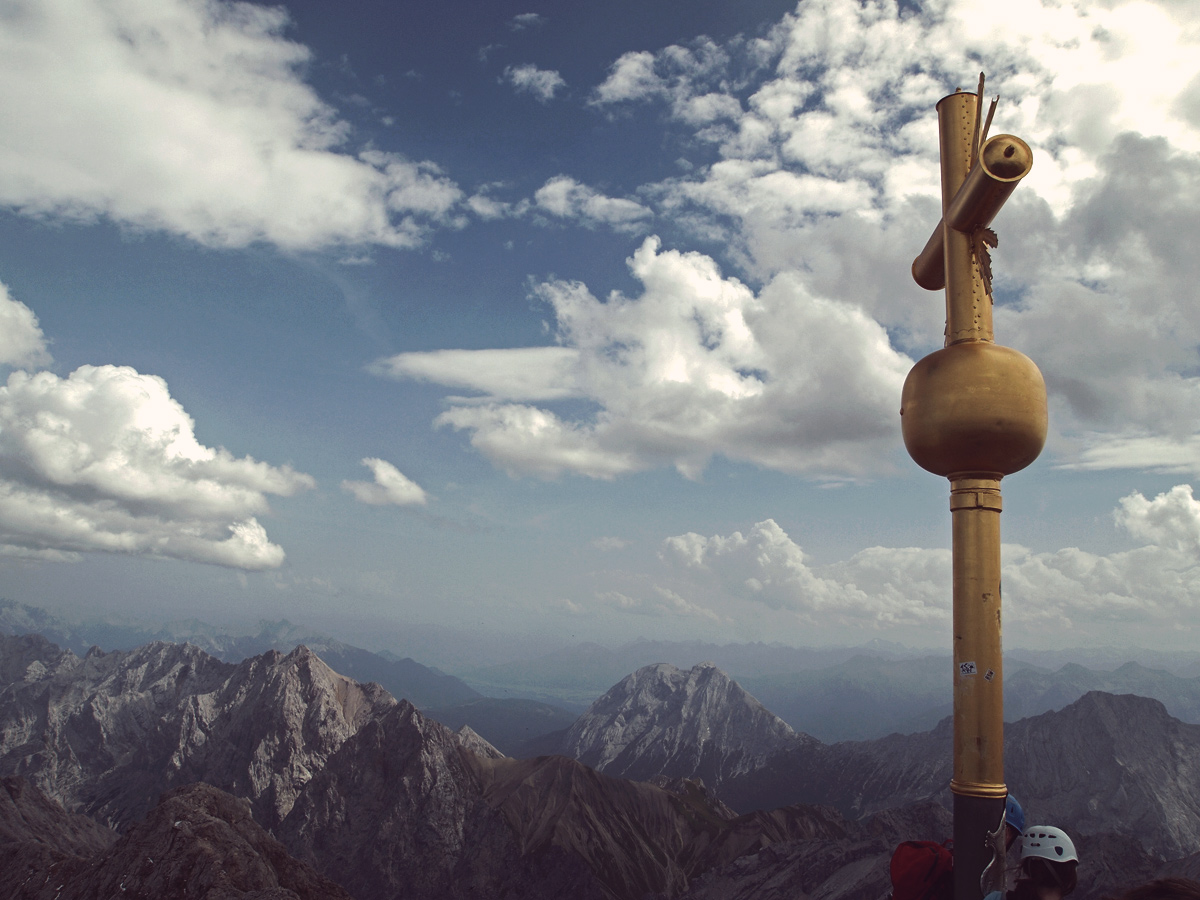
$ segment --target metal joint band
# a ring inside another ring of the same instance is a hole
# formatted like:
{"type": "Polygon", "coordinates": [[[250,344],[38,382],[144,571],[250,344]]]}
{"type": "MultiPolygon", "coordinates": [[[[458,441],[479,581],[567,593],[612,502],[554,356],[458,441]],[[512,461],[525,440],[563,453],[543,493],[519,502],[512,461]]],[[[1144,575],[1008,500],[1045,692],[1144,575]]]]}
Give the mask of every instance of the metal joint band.
{"type": "Polygon", "coordinates": [[[1000,512],[1003,508],[1001,495],[997,492],[952,492],[950,496],[950,507],[951,511],[966,509],[986,509],[1000,512]]]}
{"type": "Polygon", "coordinates": [[[1007,796],[1008,790],[1005,784],[969,782],[963,782],[952,778],[950,786],[953,793],[962,796],[967,796],[989,798],[1003,798],[1007,796]]]}

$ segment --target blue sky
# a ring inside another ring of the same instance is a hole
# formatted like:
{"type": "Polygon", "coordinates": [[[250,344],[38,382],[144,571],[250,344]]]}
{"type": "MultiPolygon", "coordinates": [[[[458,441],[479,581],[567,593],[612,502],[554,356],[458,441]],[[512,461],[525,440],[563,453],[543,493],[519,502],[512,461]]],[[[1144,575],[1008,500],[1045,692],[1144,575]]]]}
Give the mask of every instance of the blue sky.
{"type": "Polygon", "coordinates": [[[985,71],[1000,102],[992,132],[1014,132],[1034,148],[1034,169],[996,221],[996,335],[1040,364],[1051,394],[1051,438],[1039,462],[1005,482],[1005,640],[1027,646],[1121,643],[1193,647],[1200,624],[1200,508],[1190,485],[1200,467],[1200,264],[1194,251],[1200,201],[1200,13],[1176,2],[1023,3],[1010,22],[989,22],[975,3],[800,2],[605,4],[107,2],[17,0],[0,13],[0,376],[0,594],[19,601],[99,615],[238,622],[285,616],[379,647],[414,622],[607,642],[641,637],[855,643],[875,638],[949,646],[948,485],[908,461],[898,434],[899,387],[912,363],[941,344],[943,299],[913,285],[907,268],[938,218],[935,101],[985,71]]]}

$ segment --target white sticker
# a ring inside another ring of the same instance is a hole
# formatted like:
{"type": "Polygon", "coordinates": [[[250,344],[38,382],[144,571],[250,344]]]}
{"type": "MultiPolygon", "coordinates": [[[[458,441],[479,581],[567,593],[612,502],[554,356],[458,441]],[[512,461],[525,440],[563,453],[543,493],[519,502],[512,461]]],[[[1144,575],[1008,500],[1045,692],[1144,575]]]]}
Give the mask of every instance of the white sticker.
{"type": "Polygon", "coordinates": [[[989,668],[983,677],[989,682],[990,682],[994,679],[995,675],[995,671],[989,668]]]}
{"type": "Polygon", "coordinates": [[[959,674],[963,676],[972,676],[977,674],[977,669],[976,664],[973,660],[969,662],[963,662],[959,664],[959,674]]]}

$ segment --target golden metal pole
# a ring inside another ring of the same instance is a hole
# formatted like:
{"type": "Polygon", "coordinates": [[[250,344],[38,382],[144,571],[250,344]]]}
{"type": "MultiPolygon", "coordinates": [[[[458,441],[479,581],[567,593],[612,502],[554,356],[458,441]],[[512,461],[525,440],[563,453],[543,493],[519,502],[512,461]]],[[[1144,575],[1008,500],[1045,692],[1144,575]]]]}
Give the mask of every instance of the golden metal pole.
{"type": "Polygon", "coordinates": [[[996,136],[979,147],[983,78],[978,94],[957,92],[938,102],[943,220],[912,266],[915,280],[928,289],[946,288],[945,347],[916,363],[903,388],[901,415],[904,440],[911,457],[923,468],[950,479],[953,559],[954,736],[955,900],[976,900],[998,884],[980,885],[985,868],[992,880],[1003,877],[1003,865],[988,865],[1002,848],[1004,797],[1000,555],[1001,478],[1027,466],[1040,454],[1047,431],[1046,391],[1041,374],[1027,356],[994,344],[989,247],[995,245],[995,235],[986,227],[1031,165],[1033,159],[1025,142],[1009,135],[996,136]]]}
{"type": "Polygon", "coordinates": [[[951,789],[957,795],[1004,799],[1007,791],[1004,781],[1002,663],[1000,607],[1000,515],[1002,508],[999,477],[960,477],[951,479],[950,507],[952,515],[954,674],[954,770],[951,789]]]}

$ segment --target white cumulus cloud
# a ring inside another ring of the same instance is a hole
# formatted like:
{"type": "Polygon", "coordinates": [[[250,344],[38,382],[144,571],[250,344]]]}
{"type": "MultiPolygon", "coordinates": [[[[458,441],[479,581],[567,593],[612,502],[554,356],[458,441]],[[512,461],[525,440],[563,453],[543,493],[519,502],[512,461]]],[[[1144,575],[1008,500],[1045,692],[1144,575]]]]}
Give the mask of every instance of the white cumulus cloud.
{"type": "Polygon", "coordinates": [[[485,397],[455,402],[436,422],[470,432],[473,445],[507,471],[552,477],[567,471],[604,479],[660,465],[672,465],[689,477],[698,477],[714,454],[785,471],[817,475],[864,476],[899,445],[896,408],[900,385],[911,361],[891,348],[885,331],[852,305],[809,294],[794,277],[778,277],[757,293],[737,280],[723,276],[711,257],[661,249],[658,239],[648,238],[628,262],[644,291],[636,298],[615,292],[601,302],[583,284],[558,281],[541,285],[537,293],[553,310],[559,347],[407,354],[377,363],[375,370],[479,390],[485,397]],[[545,405],[556,396],[590,400],[595,412],[568,414],[545,405]]]}
{"type": "Polygon", "coordinates": [[[1191,6],[1131,0],[1075,5],[1029,0],[1017,15],[986,23],[969,2],[952,2],[906,11],[890,0],[812,0],[799,5],[761,39],[707,40],[621,55],[588,102],[611,112],[634,103],[661,103],[669,126],[698,150],[676,178],[625,188],[632,200],[608,196],[566,174],[551,178],[536,192],[529,210],[570,223],[643,232],[652,220],[679,247],[694,237],[726,247],[725,270],[742,272],[760,290],[716,273],[751,339],[740,343],[710,337],[708,299],[685,301],[705,257],[641,248],[631,263],[645,293],[598,300],[583,285],[555,280],[538,291],[554,310],[558,345],[575,353],[567,394],[594,403],[594,410],[554,406],[550,395],[482,383],[482,365],[454,359],[451,373],[413,356],[406,374],[470,387],[479,394],[473,407],[455,400],[439,423],[468,431],[475,446],[510,472],[579,472],[603,478],[668,462],[695,476],[713,453],[787,471],[837,476],[885,470],[894,446],[897,390],[908,360],[941,346],[944,300],[915,286],[906,273],[940,213],[935,103],[957,85],[972,89],[981,67],[1002,99],[992,131],[1018,133],[1034,147],[1035,166],[995,223],[1001,242],[995,254],[997,340],[1026,352],[1042,367],[1050,393],[1052,430],[1048,453],[1058,465],[1088,468],[1140,467],[1191,475],[1200,466],[1200,306],[1194,302],[1200,259],[1192,247],[1200,219],[1200,13],[1191,6]]]}
{"type": "Polygon", "coordinates": [[[503,79],[513,86],[515,90],[533,95],[540,103],[548,103],[558,90],[566,86],[566,83],[557,71],[539,69],[534,63],[505,67],[503,79]]]}
{"type": "Polygon", "coordinates": [[[592,102],[596,104],[602,104],[641,100],[665,94],[667,88],[665,82],[655,71],[655,55],[647,51],[636,51],[623,54],[611,67],[607,78],[596,90],[592,102]]]}
{"type": "Polygon", "coordinates": [[[613,63],[604,82],[596,88],[590,102],[600,107],[626,102],[643,102],[659,98],[669,101],[676,116],[692,124],[704,124],[717,117],[741,111],[741,104],[723,88],[729,87],[727,68],[731,61],[729,53],[709,38],[698,38],[691,47],[672,45],[657,52],[635,51],[625,53],[613,63]]]}
{"type": "Polygon", "coordinates": [[[289,23],[283,7],[214,0],[182,0],[89,2],[85,0],[43,0],[12,5],[0,18],[0,113],[6,125],[0,134],[0,203],[30,215],[86,220],[103,217],[128,225],[169,231],[212,246],[240,246],[263,241],[294,250],[361,242],[408,248],[420,244],[432,228],[458,224],[453,212],[463,192],[434,165],[374,151],[349,150],[350,128],[302,79],[309,49],[282,37],[289,23]]]}
{"type": "Polygon", "coordinates": [[[560,218],[575,220],[586,226],[606,225],[620,231],[640,231],[645,220],[653,214],[649,209],[633,200],[609,197],[565,175],[559,175],[550,179],[535,192],[534,201],[538,209],[560,218]]]}
{"type": "Polygon", "coordinates": [[[175,558],[250,570],[279,567],[285,552],[270,541],[256,517],[269,511],[266,494],[286,496],[314,485],[312,478],[287,466],[277,467],[199,444],[194,433],[194,424],[160,378],[117,366],[82,366],[65,379],[48,372],[14,372],[0,391],[0,553],[55,558],[95,551],[175,558]]]}
{"type": "Polygon", "coordinates": [[[45,338],[35,314],[24,304],[12,298],[4,284],[0,282],[0,365],[13,366],[38,367],[48,364],[50,360],[45,338]]]}
{"type": "Polygon", "coordinates": [[[1114,514],[1115,520],[1135,538],[1149,541],[1153,544],[1200,557],[1200,501],[1194,499],[1190,485],[1177,485],[1168,492],[1159,495],[1152,500],[1148,500],[1138,491],[1122,499],[1114,514]]]}
{"type": "Polygon", "coordinates": [[[427,504],[427,494],[422,488],[399,471],[393,464],[378,458],[364,458],[361,463],[372,471],[374,482],[351,481],[347,480],[342,482],[342,488],[353,495],[359,501],[370,505],[423,506],[427,504]]]}

